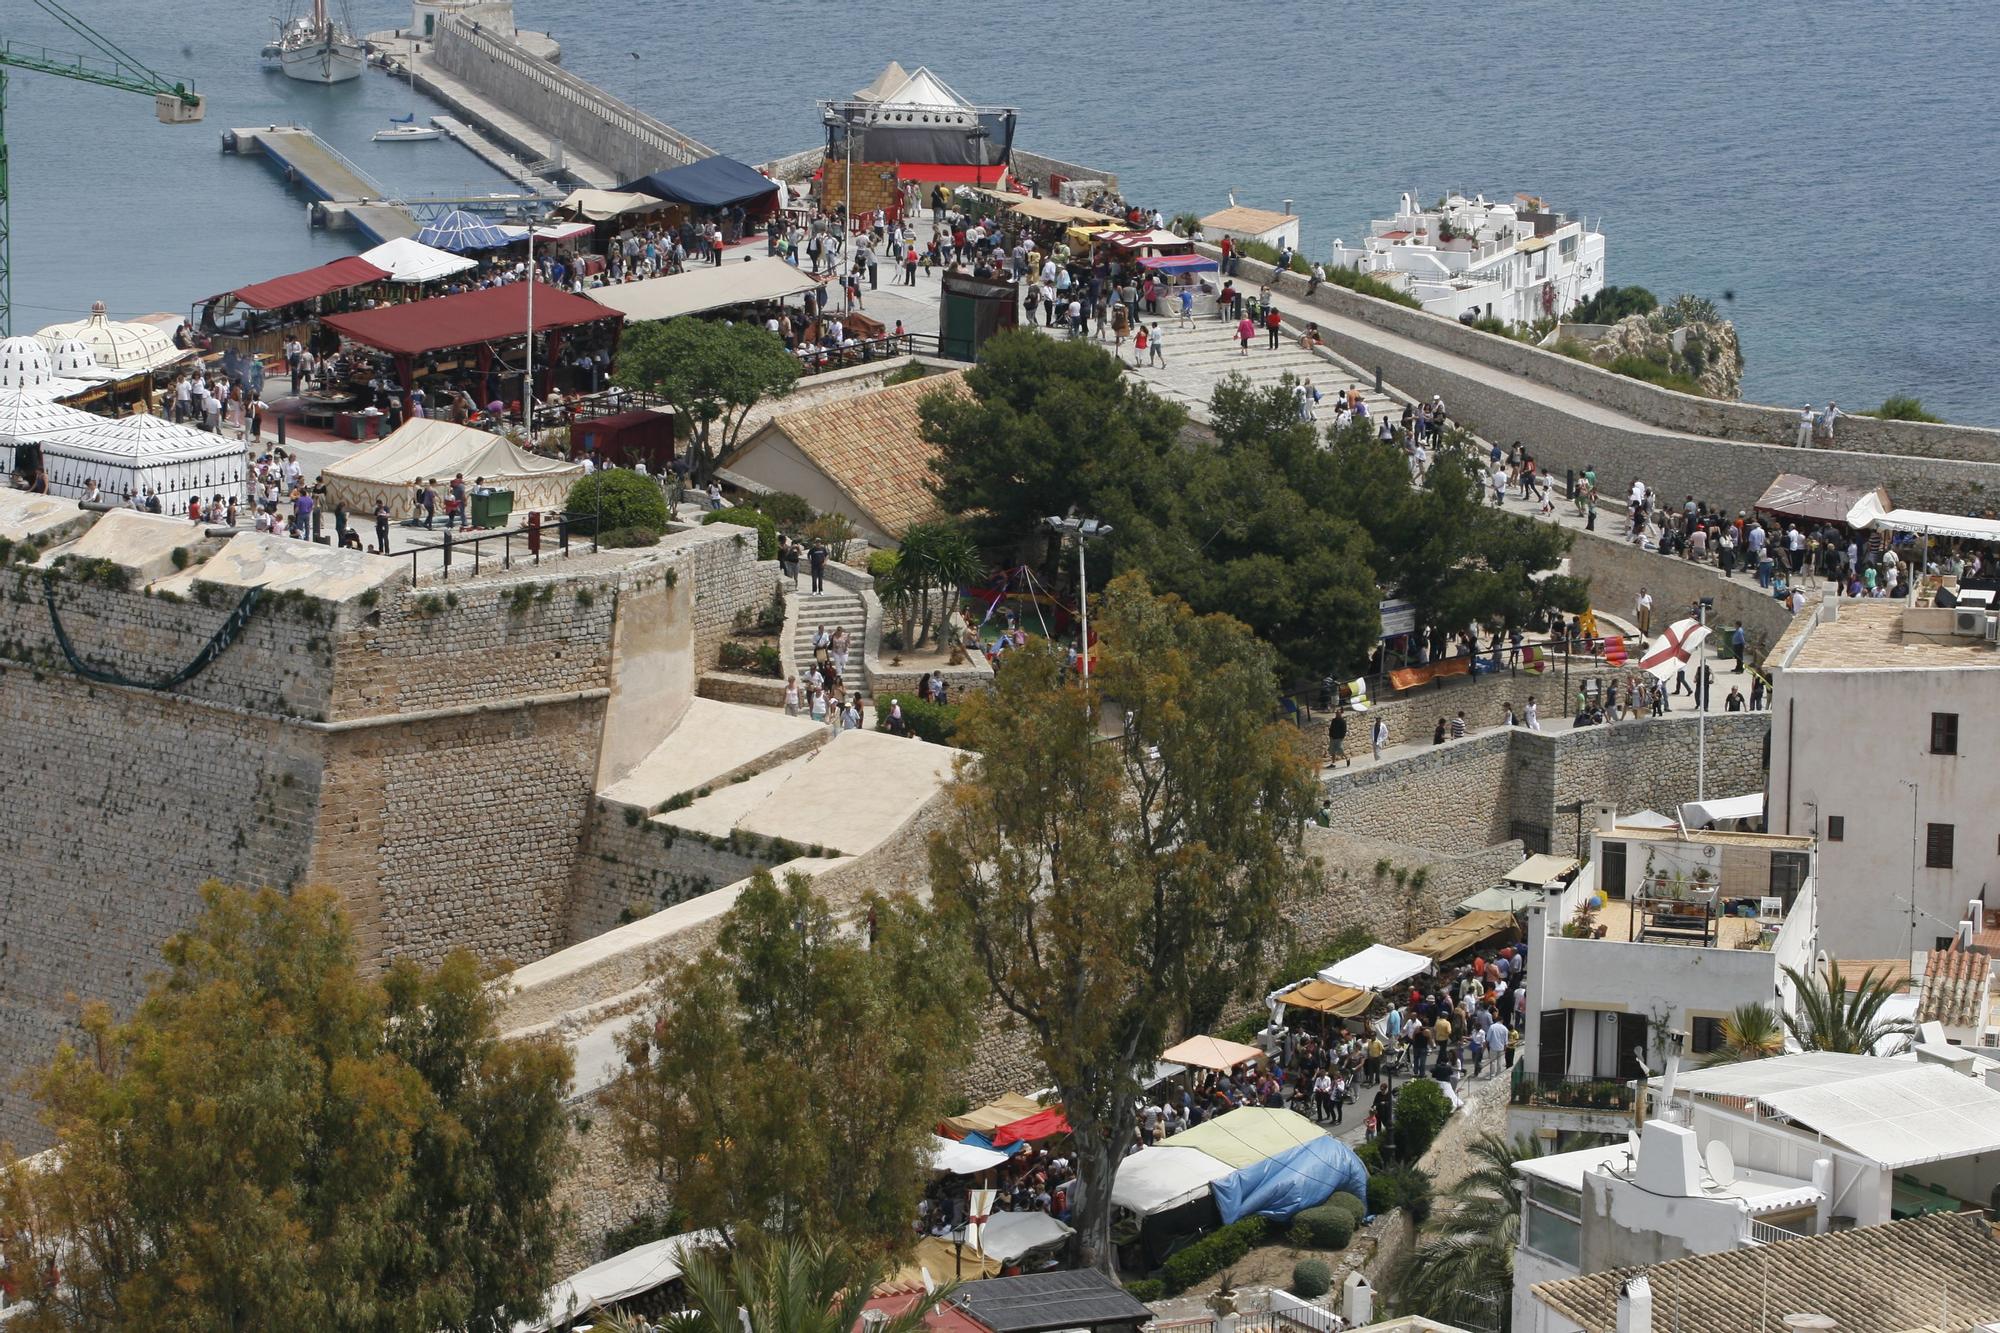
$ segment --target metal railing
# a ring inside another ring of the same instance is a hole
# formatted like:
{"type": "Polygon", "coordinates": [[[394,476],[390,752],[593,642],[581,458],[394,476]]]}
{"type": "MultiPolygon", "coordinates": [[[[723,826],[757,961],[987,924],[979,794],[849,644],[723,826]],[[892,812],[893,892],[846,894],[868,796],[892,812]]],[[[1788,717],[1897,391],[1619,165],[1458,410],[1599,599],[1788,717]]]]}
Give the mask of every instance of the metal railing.
{"type": "MultiPolygon", "coordinates": [[[[1414,695],[1421,690],[1450,690],[1457,683],[1473,683],[1505,671],[1509,677],[1538,676],[1553,685],[1558,662],[1561,668],[1562,694],[1560,708],[1548,712],[1545,716],[1565,715],[1574,701],[1569,688],[1572,661],[1583,672],[1606,668],[1603,645],[1619,635],[1601,635],[1591,640],[1546,639],[1501,647],[1497,653],[1485,649],[1469,659],[1462,655],[1390,668],[1394,671],[1468,660],[1474,665],[1464,673],[1439,675],[1409,690],[1397,690],[1388,671],[1362,675],[1371,705],[1414,695]],[[1529,649],[1543,654],[1535,665],[1527,662],[1529,649]]],[[[1285,717],[1302,726],[1319,714],[1330,715],[1349,681],[1327,677],[1315,682],[1298,682],[1279,695],[1277,710],[1285,717]]],[[[1629,650],[1626,666],[1636,671],[1636,655],[1629,650]]],[[[1601,697],[1601,690],[1591,688],[1593,702],[1601,697]]]]}
{"type": "Polygon", "coordinates": [[[1517,1065],[1510,1087],[1510,1105],[1540,1109],[1629,1114],[1634,1104],[1635,1089],[1626,1082],[1583,1075],[1540,1075],[1517,1065]]]}
{"type": "MultiPolygon", "coordinates": [[[[412,585],[431,577],[447,583],[456,569],[467,579],[476,577],[496,558],[485,548],[499,544],[498,568],[514,568],[517,541],[523,558],[532,566],[539,566],[544,558],[569,558],[573,547],[582,544],[566,516],[559,516],[536,531],[526,528],[510,528],[497,532],[483,532],[465,537],[448,525],[440,531],[440,541],[413,545],[395,553],[395,558],[410,557],[412,585]],[[425,556],[441,557],[441,563],[427,574],[424,567],[425,556]]],[[[593,532],[580,535],[587,538],[589,554],[599,550],[593,524],[593,532]]]]}
{"type": "Polygon", "coordinates": [[[794,352],[800,362],[803,375],[812,375],[906,355],[924,354],[942,356],[939,338],[935,335],[906,333],[855,341],[853,345],[838,348],[800,349],[794,352]]]}
{"type": "Polygon", "coordinates": [[[1747,1221],[1746,1241],[1752,1245],[1768,1245],[1806,1238],[1802,1234],[1768,1223],[1753,1219],[1747,1221]]]}

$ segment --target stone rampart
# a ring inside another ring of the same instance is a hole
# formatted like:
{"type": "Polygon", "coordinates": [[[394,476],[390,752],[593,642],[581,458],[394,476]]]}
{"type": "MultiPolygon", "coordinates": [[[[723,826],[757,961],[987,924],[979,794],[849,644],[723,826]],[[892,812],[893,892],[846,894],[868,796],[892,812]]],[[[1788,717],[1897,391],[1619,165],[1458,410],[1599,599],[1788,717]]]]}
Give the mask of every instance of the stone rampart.
{"type": "Polygon", "coordinates": [[[1727,654],[1727,631],[1741,618],[1751,655],[1760,659],[1781,637],[1794,619],[1786,607],[1748,577],[1721,578],[1716,567],[1649,552],[1602,531],[1578,533],[1570,554],[1570,574],[1589,580],[1593,606],[1631,621],[1638,593],[1643,586],[1654,599],[1654,631],[1686,616],[1697,597],[1715,598],[1709,622],[1717,629],[1711,644],[1713,652],[1727,654]]]}

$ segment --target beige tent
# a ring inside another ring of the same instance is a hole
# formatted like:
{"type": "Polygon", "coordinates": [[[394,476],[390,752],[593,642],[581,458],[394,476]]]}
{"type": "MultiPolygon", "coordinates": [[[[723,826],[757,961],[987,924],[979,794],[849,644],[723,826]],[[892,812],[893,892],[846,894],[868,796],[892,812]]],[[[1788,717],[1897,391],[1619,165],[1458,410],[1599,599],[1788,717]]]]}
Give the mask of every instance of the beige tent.
{"type": "MultiPolygon", "coordinates": [[[[972,1110],[963,1115],[947,1118],[942,1124],[952,1132],[951,1137],[959,1137],[972,1132],[990,1134],[1001,1127],[1034,1115],[1043,1109],[1039,1103],[1028,1097],[1013,1093],[1003,1094],[992,1102],[972,1110]]],[[[947,1132],[941,1126],[940,1133],[947,1132]]]]}
{"type": "Polygon", "coordinates": [[[1259,1047],[1206,1035],[1199,1035],[1189,1038],[1163,1052],[1160,1059],[1217,1071],[1227,1071],[1239,1065],[1263,1058],[1264,1053],[1259,1047]]]}
{"type": "Polygon", "coordinates": [[[462,474],[469,486],[482,478],[487,486],[514,491],[513,512],[561,509],[571,485],[585,474],[582,465],[526,452],[502,436],[437,419],[423,418],[408,421],[382,441],[324,469],[330,503],[344,505],[350,514],[365,514],[384,502],[400,515],[407,507],[414,479],[438,479],[441,490],[453,476],[462,474]]]}
{"type": "Polygon", "coordinates": [[[591,189],[576,189],[564,198],[554,211],[559,214],[595,221],[602,221],[625,213],[663,207],[665,201],[649,194],[591,189]]]}

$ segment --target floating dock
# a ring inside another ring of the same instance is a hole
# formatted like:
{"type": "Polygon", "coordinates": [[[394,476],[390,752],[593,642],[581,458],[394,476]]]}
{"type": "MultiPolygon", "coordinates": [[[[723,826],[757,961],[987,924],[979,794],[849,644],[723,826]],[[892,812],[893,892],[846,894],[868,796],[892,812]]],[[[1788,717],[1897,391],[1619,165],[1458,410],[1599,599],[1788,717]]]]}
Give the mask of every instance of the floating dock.
{"type": "Polygon", "coordinates": [[[224,130],[223,150],[245,156],[263,154],[290,183],[301,186],[315,201],[353,203],[385,200],[387,192],[360,168],[305,127],[272,125],[260,128],[224,130]]]}

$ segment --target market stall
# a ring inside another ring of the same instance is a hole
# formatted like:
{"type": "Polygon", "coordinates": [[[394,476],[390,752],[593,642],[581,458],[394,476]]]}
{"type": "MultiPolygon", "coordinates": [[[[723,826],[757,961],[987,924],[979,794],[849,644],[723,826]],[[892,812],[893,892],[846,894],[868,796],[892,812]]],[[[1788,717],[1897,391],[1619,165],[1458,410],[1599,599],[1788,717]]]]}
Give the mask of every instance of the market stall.
{"type": "Polygon", "coordinates": [[[151,487],[168,513],[185,509],[190,498],[247,499],[247,458],[243,441],[178,425],[150,415],[140,414],[116,419],[89,417],[91,425],[45,439],[39,447],[51,494],[80,498],[91,480],[97,483],[107,500],[119,504],[151,487]]]}
{"type": "Polygon", "coordinates": [[[0,396],[0,463],[10,475],[30,480],[41,465],[40,445],[94,427],[105,419],[58,403],[38,393],[15,390],[0,396]]]}
{"type": "Polygon", "coordinates": [[[976,1248],[987,1257],[1006,1266],[1026,1265],[1038,1258],[1052,1257],[1053,1252],[1062,1246],[1073,1232],[1071,1227],[1044,1211],[995,1212],[977,1228],[976,1248]]]}
{"type": "Polygon", "coordinates": [[[778,258],[758,255],[742,261],[692,268],[687,272],[591,289],[589,298],[635,322],[659,320],[781,300],[818,289],[823,284],[797,266],[778,258]]]}
{"type": "Polygon", "coordinates": [[[1437,965],[1474,950],[1494,938],[1512,934],[1518,927],[1512,911],[1487,910],[1470,912],[1449,922],[1428,929],[1401,946],[1407,953],[1423,956],[1437,965]]]}
{"type": "Polygon", "coordinates": [[[445,278],[477,267],[477,261],[426,245],[412,237],[397,237],[361,254],[363,260],[386,271],[392,281],[405,284],[420,284],[445,278]]]}
{"type": "Polygon", "coordinates": [[[1162,1052],[1161,1059],[1219,1072],[1226,1072],[1240,1065],[1263,1059],[1264,1053],[1259,1047],[1206,1035],[1198,1035],[1187,1039],[1162,1052]]]}
{"type": "Polygon", "coordinates": [[[415,238],[424,245],[456,254],[462,254],[470,251],[499,249],[510,243],[509,238],[497,227],[464,210],[452,210],[422,227],[415,238]]]}
{"type": "Polygon", "coordinates": [[[580,464],[529,453],[503,436],[433,418],[410,420],[375,445],[324,467],[328,503],[360,515],[372,512],[377,503],[386,503],[398,514],[407,508],[413,480],[436,478],[443,483],[456,475],[513,493],[512,512],[534,510],[547,512],[563,510],[570,487],[585,474],[580,464]]]}
{"type": "Polygon", "coordinates": [[[1382,991],[1431,970],[1433,963],[1429,957],[1384,945],[1376,944],[1320,970],[1318,978],[1331,984],[1376,991],[1382,991]]]}
{"type": "Polygon", "coordinates": [[[1034,1099],[1019,1094],[1007,1093],[986,1104],[960,1115],[946,1118],[938,1125],[937,1132],[940,1136],[962,1140],[970,1133],[990,1134],[1005,1125],[1038,1113],[1043,1108],[1034,1099]]]}
{"type": "Polygon", "coordinates": [[[1010,1158],[1007,1152],[983,1147],[933,1134],[931,1170],[956,1175],[975,1175],[1003,1164],[1010,1158]]]}
{"type": "Polygon", "coordinates": [[[655,172],[620,185],[619,192],[649,195],[666,207],[669,220],[677,221],[684,216],[707,217],[741,212],[746,233],[772,215],[779,208],[781,189],[777,182],[745,164],[717,154],[680,167],[655,172]]]}
{"type": "Polygon", "coordinates": [[[599,1309],[612,1310],[619,1301],[630,1300],[681,1278],[686,1257],[699,1250],[722,1248],[727,1242],[722,1234],[712,1230],[686,1233],[648,1243],[620,1253],[555,1284],[544,1296],[542,1315],[513,1325],[513,1333],[541,1333],[566,1326],[573,1319],[599,1309]]]}
{"type": "Polygon", "coordinates": [[[214,350],[259,356],[278,355],[288,337],[306,335],[315,316],[358,305],[365,289],[391,280],[390,271],[359,256],[345,256],[314,268],[247,285],[208,298],[197,305],[189,322],[214,350]]]}
{"type": "Polygon", "coordinates": [[[1277,993],[1272,998],[1278,1004],[1313,1011],[1331,1018],[1350,1018],[1364,1015],[1377,997],[1373,991],[1336,985],[1314,978],[1277,993]]]}
{"type": "Polygon", "coordinates": [[[1782,473],[1766,489],[1756,503],[1755,510],[1782,518],[1802,520],[1811,523],[1837,523],[1852,528],[1864,528],[1892,508],[1887,492],[1879,486],[1873,488],[1835,485],[1798,474],[1782,473]]]}

